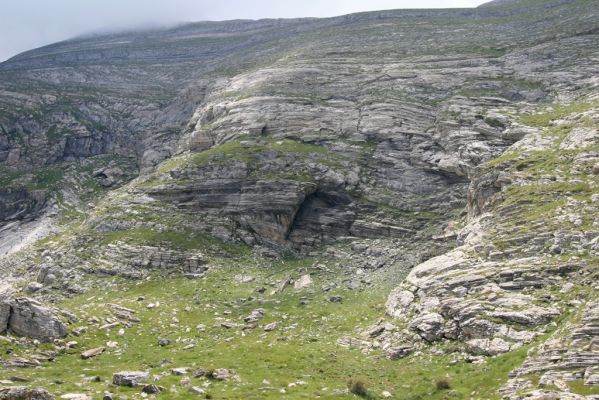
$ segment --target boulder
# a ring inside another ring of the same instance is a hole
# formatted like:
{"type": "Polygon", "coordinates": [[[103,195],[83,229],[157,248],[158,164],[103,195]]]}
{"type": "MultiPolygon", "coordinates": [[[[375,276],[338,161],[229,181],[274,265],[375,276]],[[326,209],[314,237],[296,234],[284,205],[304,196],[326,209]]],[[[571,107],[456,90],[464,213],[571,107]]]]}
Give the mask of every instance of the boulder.
{"type": "Polygon", "coordinates": [[[222,368],[218,368],[211,372],[211,377],[216,380],[225,381],[235,381],[239,383],[240,379],[238,375],[237,376],[234,370],[231,370],[222,368]]]}
{"type": "Polygon", "coordinates": [[[254,310],[250,313],[250,315],[244,318],[244,322],[249,323],[253,323],[263,318],[265,311],[262,307],[258,309],[254,310]]]}
{"type": "Polygon", "coordinates": [[[189,390],[190,393],[198,395],[202,395],[206,394],[205,390],[204,390],[201,388],[196,386],[192,386],[189,390]]]}
{"type": "Polygon", "coordinates": [[[103,347],[99,347],[101,348],[96,348],[88,350],[85,351],[81,353],[81,358],[83,359],[87,359],[95,357],[101,354],[105,351],[105,348],[103,347]]]}
{"type": "Polygon", "coordinates": [[[148,394],[160,394],[162,390],[157,386],[153,384],[148,384],[147,386],[146,384],[142,390],[143,393],[148,394]]]}
{"type": "Polygon", "coordinates": [[[189,373],[189,369],[184,367],[179,367],[181,368],[175,368],[171,369],[171,371],[172,375],[179,376],[187,375],[189,373]]]}
{"type": "Polygon", "coordinates": [[[386,357],[391,360],[395,360],[406,357],[411,354],[414,350],[415,349],[411,346],[403,346],[399,347],[394,347],[390,348],[385,351],[386,357]]]}
{"type": "Polygon", "coordinates": [[[264,331],[269,332],[274,330],[277,329],[278,325],[277,321],[269,324],[264,327],[264,331]]]}
{"type": "Polygon", "coordinates": [[[89,396],[85,394],[75,393],[68,393],[61,396],[60,395],[60,399],[71,400],[91,400],[93,399],[89,396]]]}
{"type": "Polygon", "coordinates": [[[277,284],[276,288],[273,293],[273,294],[276,293],[276,294],[281,293],[291,284],[292,280],[293,279],[289,276],[287,276],[277,284]]]}
{"type": "Polygon", "coordinates": [[[11,307],[10,317],[8,323],[8,329],[15,334],[47,342],[57,338],[64,338],[67,334],[67,329],[63,322],[49,308],[45,307],[35,300],[28,298],[15,299],[10,303],[11,307]]]}
{"type": "Polygon", "coordinates": [[[31,389],[26,387],[15,386],[13,387],[0,387],[0,400],[53,400],[54,396],[42,388],[31,389]]]}
{"type": "Polygon", "coordinates": [[[113,384],[119,386],[127,386],[132,387],[136,386],[141,383],[150,379],[150,375],[148,372],[140,371],[122,371],[113,374],[113,384]]]}
{"type": "Polygon", "coordinates": [[[294,289],[298,290],[307,288],[311,286],[313,281],[312,280],[310,275],[307,274],[302,276],[294,283],[294,289]]]}

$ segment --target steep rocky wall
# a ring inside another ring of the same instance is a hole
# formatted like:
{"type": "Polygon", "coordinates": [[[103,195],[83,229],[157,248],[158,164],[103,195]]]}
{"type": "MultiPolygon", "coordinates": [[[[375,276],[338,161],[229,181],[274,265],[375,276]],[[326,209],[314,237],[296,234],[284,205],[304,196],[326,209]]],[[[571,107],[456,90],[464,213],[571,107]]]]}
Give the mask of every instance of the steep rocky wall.
{"type": "MultiPolygon", "coordinates": [[[[460,247],[442,256],[431,259],[413,269],[403,284],[392,292],[387,302],[387,313],[405,324],[404,340],[415,337],[428,343],[448,339],[464,341],[466,350],[474,354],[495,355],[511,351],[550,331],[552,324],[574,313],[583,313],[581,319],[574,317],[533,353],[523,367],[513,373],[513,378],[503,392],[511,399],[529,398],[526,393],[533,392],[533,399],[551,395],[534,389],[538,386],[557,386],[563,393],[570,390],[565,381],[583,380],[585,385],[594,386],[592,366],[596,357],[593,309],[596,296],[594,281],[597,265],[598,214],[597,203],[597,170],[599,137],[596,101],[587,99],[560,112],[550,111],[538,119],[552,124],[527,135],[514,145],[499,159],[479,169],[470,186],[470,222],[459,234],[460,247]],[[532,384],[531,375],[542,376],[537,383],[532,384]],[[566,351],[564,343],[570,340],[572,345],[566,351]],[[564,335],[573,331],[571,338],[564,335]]],[[[546,124],[531,117],[530,124],[546,124]]]]}
{"type": "Polygon", "coordinates": [[[24,188],[14,188],[6,187],[0,189],[0,223],[10,221],[35,218],[38,213],[42,210],[46,202],[46,191],[42,190],[28,190],[24,188]]]}

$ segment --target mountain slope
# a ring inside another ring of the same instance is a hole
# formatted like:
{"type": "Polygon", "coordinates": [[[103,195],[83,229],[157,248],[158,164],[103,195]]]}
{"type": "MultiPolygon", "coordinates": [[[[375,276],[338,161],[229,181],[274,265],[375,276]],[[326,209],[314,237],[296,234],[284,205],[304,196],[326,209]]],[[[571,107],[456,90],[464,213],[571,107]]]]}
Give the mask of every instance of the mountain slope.
{"type": "Polygon", "coordinates": [[[110,374],[127,369],[151,370],[169,398],[187,398],[189,386],[204,383],[224,398],[280,396],[283,389],[289,398],[343,396],[346,376],[367,375],[375,397],[386,391],[397,398],[496,397],[521,398],[541,387],[550,393],[533,392],[535,398],[596,394],[594,337],[595,271],[597,264],[597,170],[598,6],[587,0],[557,1],[495,1],[477,9],[384,11],[324,19],[241,21],[190,24],[166,30],[114,34],[74,39],[27,52],[0,65],[0,247],[8,254],[0,259],[1,295],[15,312],[14,297],[33,296],[55,305],[54,313],[65,316],[83,349],[104,348],[104,353],[81,362],[75,349],[60,342],[52,348],[8,335],[5,373],[33,358],[53,359],[26,373],[32,386],[66,382],[52,391],[61,394],[84,387],[92,397],[106,390],[131,396],[139,390],[109,386],[110,374]],[[174,367],[234,368],[242,381],[219,384],[201,377],[198,384],[167,376],[174,367]],[[338,353],[340,363],[315,371],[309,359],[338,353]],[[92,382],[74,375],[83,364],[101,378],[92,382]],[[264,364],[274,363],[282,372],[269,376],[264,364]],[[447,378],[451,392],[429,383],[447,378]],[[306,353],[292,361],[284,357],[291,352],[306,353]],[[30,346],[13,354],[15,342],[30,346]],[[233,349],[250,356],[237,361],[233,349]]]}

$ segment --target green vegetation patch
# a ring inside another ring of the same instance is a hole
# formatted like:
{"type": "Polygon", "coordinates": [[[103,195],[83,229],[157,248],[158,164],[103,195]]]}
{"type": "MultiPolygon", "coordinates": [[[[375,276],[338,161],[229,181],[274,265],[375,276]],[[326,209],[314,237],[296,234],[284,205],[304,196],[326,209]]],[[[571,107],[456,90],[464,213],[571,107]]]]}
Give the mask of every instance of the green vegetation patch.
{"type": "MultiPolygon", "coordinates": [[[[351,399],[353,395],[344,393],[351,377],[363,377],[369,398],[381,399],[385,390],[402,399],[444,399],[449,394],[457,398],[499,399],[495,391],[506,381],[508,372],[525,360],[527,348],[490,360],[481,366],[463,362],[451,363],[451,356],[433,357],[418,355],[397,361],[388,360],[377,350],[366,356],[359,350],[340,347],[335,343],[340,336],[350,335],[376,321],[382,314],[380,306],[385,300],[385,291],[373,290],[354,291],[340,287],[324,293],[319,288],[338,278],[339,270],[326,273],[311,267],[316,260],[308,258],[275,261],[258,266],[249,258],[225,261],[202,280],[194,281],[174,276],[159,274],[138,282],[115,278],[98,282],[98,289],[65,301],[61,306],[77,315],[81,319],[70,328],[85,327],[87,332],[66,339],[79,342],[76,347],[39,367],[10,372],[29,380],[25,384],[32,387],[42,386],[56,394],[85,392],[96,398],[106,391],[132,397],[141,392],[139,388],[116,387],[111,384],[113,373],[125,370],[146,370],[159,379],[154,383],[164,388],[161,399],[189,399],[191,385],[201,387],[214,399],[351,399]],[[190,385],[182,381],[187,377],[172,375],[171,368],[208,369],[221,368],[234,369],[241,382],[223,382],[187,375],[190,385]],[[272,295],[273,283],[299,271],[312,272],[314,281],[312,288],[300,291],[290,288],[272,295]],[[140,322],[102,330],[97,328],[115,313],[110,303],[133,309],[140,322]],[[227,322],[243,324],[243,318],[258,308],[264,309],[264,318],[258,321],[256,329],[226,328],[221,325],[227,322]],[[82,351],[103,346],[107,350],[99,356],[83,361],[79,356],[82,351]],[[255,276],[255,281],[239,283],[238,274],[255,276]],[[263,327],[275,321],[278,327],[268,333],[263,327]],[[333,295],[342,296],[343,302],[335,303],[327,299],[333,295]],[[438,381],[446,381],[451,389],[438,386],[438,381]],[[159,339],[170,340],[167,346],[159,345],[159,339]],[[102,320],[96,324],[87,322],[95,317],[102,320]],[[265,287],[263,295],[256,290],[265,287]]],[[[2,342],[0,348],[3,360],[12,354],[26,356],[29,349],[2,342]]],[[[53,345],[41,345],[46,349],[52,349],[53,345]]]]}
{"type": "Polygon", "coordinates": [[[30,190],[45,189],[55,189],[64,176],[64,168],[59,165],[35,169],[28,171],[19,171],[5,167],[0,167],[0,185],[3,187],[23,187],[30,190]]]}
{"type": "Polygon", "coordinates": [[[542,112],[535,114],[525,115],[521,117],[521,121],[526,125],[538,127],[548,127],[551,121],[564,118],[572,114],[584,112],[599,107],[599,100],[588,102],[577,102],[570,104],[556,104],[551,106],[551,111],[547,112],[542,112]]]}
{"type": "Polygon", "coordinates": [[[268,151],[274,151],[282,155],[291,153],[303,155],[308,155],[313,154],[320,155],[329,154],[328,148],[321,146],[288,139],[278,140],[270,138],[262,137],[257,142],[240,139],[228,142],[193,155],[189,161],[189,166],[202,167],[207,165],[212,161],[222,159],[243,161],[252,164],[256,162],[260,153],[268,151]]]}
{"type": "Polygon", "coordinates": [[[106,245],[117,242],[124,242],[130,244],[140,245],[161,246],[181,250],[196,250],[217,247],[228,252],[239,255],[247,252],[247,246],[240,244],[232,244],[226,243],[209,235],[197,232],[185,231],[180,232],[176,231],[158,231],[154,229],[146,228],[136,228],[134,229],[113,231],[102,233],[101,243],[106,245]]]}

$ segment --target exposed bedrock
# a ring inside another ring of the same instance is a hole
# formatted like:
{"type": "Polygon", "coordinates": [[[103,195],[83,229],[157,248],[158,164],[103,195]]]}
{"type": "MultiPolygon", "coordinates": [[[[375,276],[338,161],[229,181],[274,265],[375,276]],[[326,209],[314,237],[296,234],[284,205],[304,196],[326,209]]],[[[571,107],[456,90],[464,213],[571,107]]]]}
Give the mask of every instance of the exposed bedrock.
{"type": "Polygon", "coordinates": [[[570,393],[569,383],[577,382],[583,382],[585,386],[590,387],[599,385],[599,300],[589,302],[582,307],[579,320],[571,322],[560,328],[546,341],[530,351],[527,358],[522,366],[511,372],[509,380],[500,391],[509,400],[554,398],[559,399],[586,399],[587,397],[570,393]],[[535,389],[531,377],[539,377],[538,385],[543,389],[535,389]]]}
{"type": "Polygon", "coordinates": [[[66,137],[66,141],[64,146],[63,155],[64,159],[73,158],[89,157],[94,155],[110,153],[114,147],[114,139],[112,135],[108,134],[99,134],[92,136],[70,136],[66,137]]]}
{"type": "MultiPolygon", "coordinates": [[[[599,235],[598,208],[595,178],[592,171],[597,159],[598,134],[596,129],[582,125],[581,116],[594,119],[599,115],[593,103],[588,103],[587,110],[564,117],[542,132],[531,129],[498,160],[473,170],[468,195],[469,223],[457,233],[458,247],[448,253],[431,259],[415,267],[400,286],[393,290],[387,301],[387,313],[405,324],[404,341],[415,337],[428,343],[448,339],[462,341],[469,353],[490,356],[508,352],[529,343],[548,331],[563,317],[589,303],[581,319],[575,318],[566,325],[576,332],[572,344],[581,339],[580,345],[570,347],[571,355],[559,357],[555,341],[551,340],[540,346],[539,354],[514,373],[517,378],[533,373],[556,370],[545,377],[546,382],[581,379],[594,374],[593,370],[584,369],[596,362],[597,354],[594,344],[596,311],[595,280],[597,245],[599,235]],[[552,157],[559,161],[559,167],[545,161],[552,157]]],[[[519,400],[518,389],[507,387],[506,393],[519,400]]],[[[514,379],[509,385],[521,384],[522,379],[514,379]]],[[[562,338],[569,328],[565,328],[557,336],[562,338]]],[[[542,391],[535,394],[542,398],[542,391]]]]}
{"type": "Polygon", "coordinates": [[[30,190],[25,188],[13,187],[0,188],[0,225],[5,221],[21,220],[36,217],[46,204],[47,194],[45,190],[30,190]]]}

